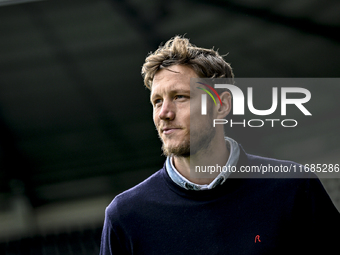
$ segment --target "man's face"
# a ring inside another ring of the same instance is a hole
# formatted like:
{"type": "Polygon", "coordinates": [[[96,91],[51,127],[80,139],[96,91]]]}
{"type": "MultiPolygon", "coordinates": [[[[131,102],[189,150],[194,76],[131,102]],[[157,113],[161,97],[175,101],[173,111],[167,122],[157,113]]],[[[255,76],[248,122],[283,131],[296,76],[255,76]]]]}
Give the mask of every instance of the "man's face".
{"type": "MultiPolygon", "coordinates": [[[[153,119],[163,144],[163,153],[167,156],[171,155],[185,157],[190,157],[190,131],[193,145],[194,144],[193,148],[201,149],[203,147],[207,147],[215,133],[209,128],[197,119],[197,123],[192,123],[190,130],[190,101],[194,100],[190,95],[190,78],[199,78],[196,74],[190,67],[179,65],[175,65],[166,69],[162,69],[156,73],[153,82],[150,100],[153,106],[153,119]]],[[[199,97],[194,97],[198,107],[193,107],[191,115],[200,116],[199,97]]]]}

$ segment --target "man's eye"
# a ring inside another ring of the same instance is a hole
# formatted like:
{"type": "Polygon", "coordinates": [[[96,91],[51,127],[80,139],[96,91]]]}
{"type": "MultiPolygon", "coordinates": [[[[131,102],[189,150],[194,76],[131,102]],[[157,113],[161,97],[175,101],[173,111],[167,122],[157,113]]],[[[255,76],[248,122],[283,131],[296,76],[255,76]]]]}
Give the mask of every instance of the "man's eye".
{"type": "Polygon", "coordinates": [[[155,106],[159,105],[162,101],[161,99],[156,99],[156,101],[155,99],[153,103],[154,105],[155,106]]]}
{"type": "Polygon", "coordinates": [[[186,97],[183,95],[176,95],[175,99],[181,99],[186,97]]]}

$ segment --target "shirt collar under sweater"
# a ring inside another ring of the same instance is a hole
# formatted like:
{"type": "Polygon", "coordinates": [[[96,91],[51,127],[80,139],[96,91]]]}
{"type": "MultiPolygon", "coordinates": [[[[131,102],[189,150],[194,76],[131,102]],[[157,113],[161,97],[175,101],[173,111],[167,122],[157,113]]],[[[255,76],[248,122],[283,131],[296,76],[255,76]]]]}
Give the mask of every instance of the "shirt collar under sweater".
{"type": "MultiPolygon", "coordinates": [[[[206,184],[202,185],[193,183],[180,174],[174,166],[173,163],[173,157],[168,156],[166,162],[166,170],[168,174],[174,183],[175,182],[179,186],[188,190],[208,190],[212,189],[218,185],[223,184],[231,173],[228,171],[222,171],[210,184],[206,184]]],[[[228,166],[236,166],[239,159],[240,153],[240,149],[238,143],[229,137],[225,137],[226,142],[230,144],[230,153],[229,158],[226,164],[226,168],[228,169],[228,166]]]]}

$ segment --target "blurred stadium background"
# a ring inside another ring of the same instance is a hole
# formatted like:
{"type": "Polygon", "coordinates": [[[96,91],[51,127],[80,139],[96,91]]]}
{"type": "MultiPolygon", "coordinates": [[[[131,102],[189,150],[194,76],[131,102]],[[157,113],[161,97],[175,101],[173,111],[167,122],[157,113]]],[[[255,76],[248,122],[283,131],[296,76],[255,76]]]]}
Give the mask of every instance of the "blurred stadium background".
{"type": "MultiPolygon", "coordinates": [[[[160,168],[165,160],[161,155],[160,142],[152,122],[152,111],[149,101],[149,93],[143,86],[140,70],[146,55],[173,36],[185,34],[197,46],[219,49],[220,54],[229,54],[225,59],[232,64],[236,77],[295,77],[334,78],[340,76],[340,2],[335,0],[286,0],[282,1],[256,0],[181,0],[167,1],[145,0],[127,0],[21,1],[0,0],[0,250],[0,254],[98,254],[101,230],[105,208],[116,194],[136,184],[160,168]]],[[[321,94],[312,94],[314,101],[313,121],[306,122],[303,129],[247,130],[246,134],[238,137],[248,152],[305,163],[339,163],[339,89],[334,87],[332,92],[325,95],[321,84],[313,88],[321,94]]],[[[322,181],[336,206],[340,208],[340,179],[323,179],[322,181]]]]}

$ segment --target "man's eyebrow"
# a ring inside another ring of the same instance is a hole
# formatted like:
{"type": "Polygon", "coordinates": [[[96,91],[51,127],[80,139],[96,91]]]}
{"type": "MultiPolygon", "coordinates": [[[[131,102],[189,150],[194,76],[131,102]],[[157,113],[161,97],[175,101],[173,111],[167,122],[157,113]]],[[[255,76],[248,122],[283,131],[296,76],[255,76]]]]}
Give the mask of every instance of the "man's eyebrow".
{"type": "Polygon", "coordinates": [[[171,93],[175,94],[182,93],[190,93],[190,90],[184,89],[175,89],[170,91],[172,92],[171,93]]]}
{"type": "Polygon", "coordinates": [[[153,99],[160,96],[158,95],[160,94],[151,94],[150,97],[150,101],[152,104],[153,99]]]}
{"type": "MultiPolygon", "coordinates": [[[[190,90],[184,89],[174,89],[170,91],[170,94],[177,94],[181,93],[190,94],[190,90]]],[[[162,96],[158,93],[154,93],[156,94],[152,94],[150,97],[150,101],[152,101],[154,98],[162,96]]]]}

